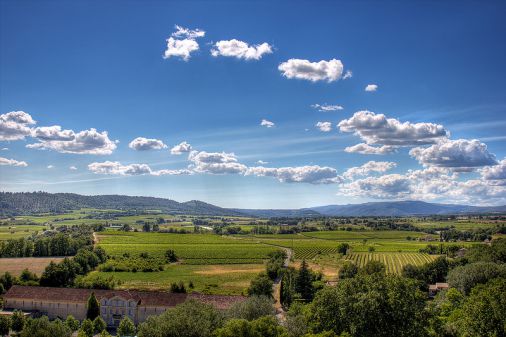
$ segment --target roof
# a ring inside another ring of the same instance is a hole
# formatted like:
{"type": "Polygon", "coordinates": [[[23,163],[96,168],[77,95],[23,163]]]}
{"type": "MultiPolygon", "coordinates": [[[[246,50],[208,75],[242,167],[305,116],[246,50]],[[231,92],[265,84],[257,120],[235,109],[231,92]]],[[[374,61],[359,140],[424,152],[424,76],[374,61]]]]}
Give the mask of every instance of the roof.
{"type": "Polygon", "coordinates": [[[436,283],[436,287],[440,289],[444,289],[449,288],[449,284],[447,283],[436,283]]]}
{"type": "Polygon", "coordinates": [[[144,306],[159,306],[172,307],[184,302],[188,299],[194,299],[212,305],[218,309],[226,309],[235,303],[244,301],[246,298],[243,296],[207,295],[198,293],[186,294],[164,292],[125,290],[107,290],[93,289],[71,288],[39,287],[35,286],[25,286],[13,285],[6,294],[3,295],[4,299],[20,299],[44,301],[59,302],[57,301],[68,302],[86,303],[92,291],[99,301],[103,298],[110,298],[118,296],[126,300],[133,300],[144,306]]]}

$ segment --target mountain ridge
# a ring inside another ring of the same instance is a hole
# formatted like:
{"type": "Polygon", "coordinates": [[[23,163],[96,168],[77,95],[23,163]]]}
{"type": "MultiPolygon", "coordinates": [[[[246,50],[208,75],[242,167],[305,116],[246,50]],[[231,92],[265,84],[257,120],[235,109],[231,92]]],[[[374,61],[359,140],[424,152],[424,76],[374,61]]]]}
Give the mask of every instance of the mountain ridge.
{"type": "Polygon", "coordinates": [[[185,214],[223,216],[284,217],[352,216],[411,216],[446,215],[496,213],[506,213],[506,205],[500,206],[476,206],[453,204],[431,203],[420,201],[405,201],[371,202],[357,204],[337,205],[330,205],[293,209],[255,209],[225,208],[197,200],[192,200],[184,202],[178,202],[172,199],[152,197],[119,195],[115,194],[109,195],[83,195],[71,193],[23,192],[0,192],[0,215],[8,216],[55,212],[66,212],[80,208],[115,209],[133,209],[140,210],[159,209],[165,212],[185,214]]]}

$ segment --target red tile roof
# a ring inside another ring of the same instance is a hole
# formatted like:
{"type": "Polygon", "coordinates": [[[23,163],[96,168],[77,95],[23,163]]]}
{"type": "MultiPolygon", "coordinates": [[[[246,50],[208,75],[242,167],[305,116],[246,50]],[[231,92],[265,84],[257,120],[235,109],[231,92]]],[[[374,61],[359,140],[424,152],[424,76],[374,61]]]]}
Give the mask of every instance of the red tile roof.
{"type": "Polygon", "coordinates": [[[184,302],[189,298],[195,299],[205,303],[211,304],[218,309],[225,309],[229,307],[234,303],[244,301],[246,297],[240,296],[206,295],[198,293],[184,294],[164,292],[125,290],[106,290],[92,289],[70,288],[63,288],[28,286],[13,285],[6,294],[3,295],[4,299],[21,299],[41,301],[68,302],[86,303],[92,291],[99,301],[103,298],[111,298],[115,296],[119,296],[126,300],[134,300],[142,306],[158,306],[171,307],[184,302]]]}

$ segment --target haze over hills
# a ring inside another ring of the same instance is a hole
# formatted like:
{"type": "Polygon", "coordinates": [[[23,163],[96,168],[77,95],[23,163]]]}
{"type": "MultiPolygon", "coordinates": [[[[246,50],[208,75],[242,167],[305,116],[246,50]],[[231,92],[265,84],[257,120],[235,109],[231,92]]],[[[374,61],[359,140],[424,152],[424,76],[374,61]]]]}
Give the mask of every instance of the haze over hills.
{"type": "Polygon", "coordinates": [[[196,200],[185,202],[178,202],[170,199],[151,197],[116,195],[104,195],[88,196],[70,193],[58,193],[34,192],[20,193],[0,192],[0,215],[4,216],[53,212],[65,212],[82,208],[144,210],[159,210],[170,213],[222,216],[285,217],[350,216],[393,216],[463,214],[492,213],[506,213],[506,206],[483,207],[463,205],[430,203],[418,201],[371,202],[359,204],[333,205],[296,209],[236,209],[224,208],[196,200]]]}

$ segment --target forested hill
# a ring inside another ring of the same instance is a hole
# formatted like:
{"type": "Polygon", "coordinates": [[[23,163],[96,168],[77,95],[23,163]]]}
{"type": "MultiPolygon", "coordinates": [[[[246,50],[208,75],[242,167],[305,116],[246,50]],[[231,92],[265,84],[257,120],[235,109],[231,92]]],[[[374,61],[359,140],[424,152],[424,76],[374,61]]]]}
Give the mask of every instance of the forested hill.
{"type": "Polygon", "coordinates": [[[88,196],[70,193],[53,193],[40,192],[18,193],[0,192],[0,215],[6,216],[31,214],[53,212],[59,213],[82,208],[115,209],[161,210],[165,212],[169,212],[202,215],[214,215],[218,216],[231,215],[242,215],[238,212],[223,208],[199,201],[190,201],[181,203],[173,200],[161,198],[117,195],[106,195],[88,196]]]}

